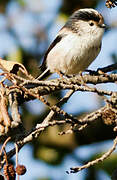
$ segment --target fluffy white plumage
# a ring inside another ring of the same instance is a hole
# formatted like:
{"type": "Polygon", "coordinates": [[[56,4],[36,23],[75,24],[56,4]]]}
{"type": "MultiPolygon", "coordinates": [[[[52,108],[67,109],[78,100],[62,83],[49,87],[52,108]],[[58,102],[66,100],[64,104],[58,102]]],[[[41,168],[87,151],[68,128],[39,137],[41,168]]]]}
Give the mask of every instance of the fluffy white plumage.
{"type": "Polygon", "coordinates": [[[97,56],[99,54],[101,47],[101,42],[104,31],[104,26],[105,28],[104,21],[102,15],[95,10],[88,8],[90,9],[85,8],[87,9],[82,9],[75,12],[69,19],[65,25],[59,32],[54,42],[52,43],[45,56],[44,61],[42,65],[42,69],[46,70],[42,74],[38,79],[42,79],[48,71],[51,73],[53,73],[57,71],[64,73],[66,75],[72,75],[77,74],[81,71],[84,71],[92,62],[97,56]]]}
{"type": "Polygon", "coordinates": [[[70,33],[64,37],[61,41],[60,43],[59,43],[53,48],[52,49],[48,55],[46,60],[47,62],[47,66],[51,71],[53,74],[55,71],[56,70],[60,71],[63,73],[67,75],[74,74],[78,74],[79,71],[81,71],[85,70],[96,57],[99,53],[100,51],[101,39],[102,33],[97,33],[97,38],[96,36],[92,37],[89,35],[78,36],[78,35],[74,33],[70,33]]]}

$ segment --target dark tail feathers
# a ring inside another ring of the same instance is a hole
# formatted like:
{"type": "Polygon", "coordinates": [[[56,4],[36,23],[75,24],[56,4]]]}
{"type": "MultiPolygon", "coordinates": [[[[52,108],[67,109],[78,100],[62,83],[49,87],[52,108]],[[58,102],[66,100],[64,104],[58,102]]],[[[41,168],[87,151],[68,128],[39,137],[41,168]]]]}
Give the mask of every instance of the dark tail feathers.
{"type": "Polygon", "coordinates": [[[39,80],[43,80],[47,78],[51,75],[50,70],[47,68],[44,70],[42,66],[39,67],[39,72],[41,72],[41,74],[35,79],[39,80]]]}

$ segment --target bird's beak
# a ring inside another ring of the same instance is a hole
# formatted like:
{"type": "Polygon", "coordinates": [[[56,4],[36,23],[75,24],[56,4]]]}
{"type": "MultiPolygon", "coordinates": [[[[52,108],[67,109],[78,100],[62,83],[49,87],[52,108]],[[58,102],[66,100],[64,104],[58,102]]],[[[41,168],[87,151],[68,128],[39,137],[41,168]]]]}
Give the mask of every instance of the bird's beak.
{"type": "Polygon", "coordinates": [[[99,24],[99,26],[100,28],[109,29],[109,25],[108,27],[107,25],[103,23],[104,24],[99,24]]]}
{"type": "Polygon", "coordinates": [[[104,24],[101,25],[102,28],[106,28],[107,26],[104,24]]]}

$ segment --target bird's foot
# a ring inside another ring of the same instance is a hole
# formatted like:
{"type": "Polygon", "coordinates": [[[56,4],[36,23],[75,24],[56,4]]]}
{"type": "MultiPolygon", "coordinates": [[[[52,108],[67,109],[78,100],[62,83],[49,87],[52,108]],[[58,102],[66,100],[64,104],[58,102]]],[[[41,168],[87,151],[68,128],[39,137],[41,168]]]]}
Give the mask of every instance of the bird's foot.
{"type": "Polygon", "coordinates": [[[68,78],[72,78],[76,76],[77,75],[63,75],[68,78]]]}
{"type": "Polygon", "coordinates": [[[54,71],[61,77],[59,78],[63,78],[64,74],[60,71],[56,69],[54,71]]]}

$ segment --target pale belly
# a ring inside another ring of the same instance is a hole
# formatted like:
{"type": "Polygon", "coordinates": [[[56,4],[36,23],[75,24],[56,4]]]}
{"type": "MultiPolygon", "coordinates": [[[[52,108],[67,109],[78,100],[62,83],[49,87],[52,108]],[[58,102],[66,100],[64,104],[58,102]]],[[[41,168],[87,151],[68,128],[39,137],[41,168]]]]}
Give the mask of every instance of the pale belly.
{"type": "Polygon", "coordinates": [[[69,35],[68,37],[64,38],[64,40],[59,43],[52,49],[48,55],[47,60],[47,66],[53,74],[56,70],[61,72],[67,75],[77,74],[81,71],[84,71],[92,62],[97,56],[99,54],[100,50],[100,42],[94,45],[93,46],[94,42],[89,41],[86,39],[82,39],[79,37],[75,36],[71,38],[69,35]],[[84,41],[84,43],[81,42],[84,41]]]}
{"type": "Polygon", "coordinates": [[[100,52],[100,48],[95,47],[95,49],[94,47],[87,49],[84,50],[85,53],[81,55],[83,56],[78,57],[80,56],[78,55],[74,58],[71,59],[67,64],[67,68],[65,68],[65,72],[64,73],[69,75],[70,74],[77,74],[81,71],[84,71],[87,67],[88,69],[88,67],[95,59],[99,53],[100,52]]]}

